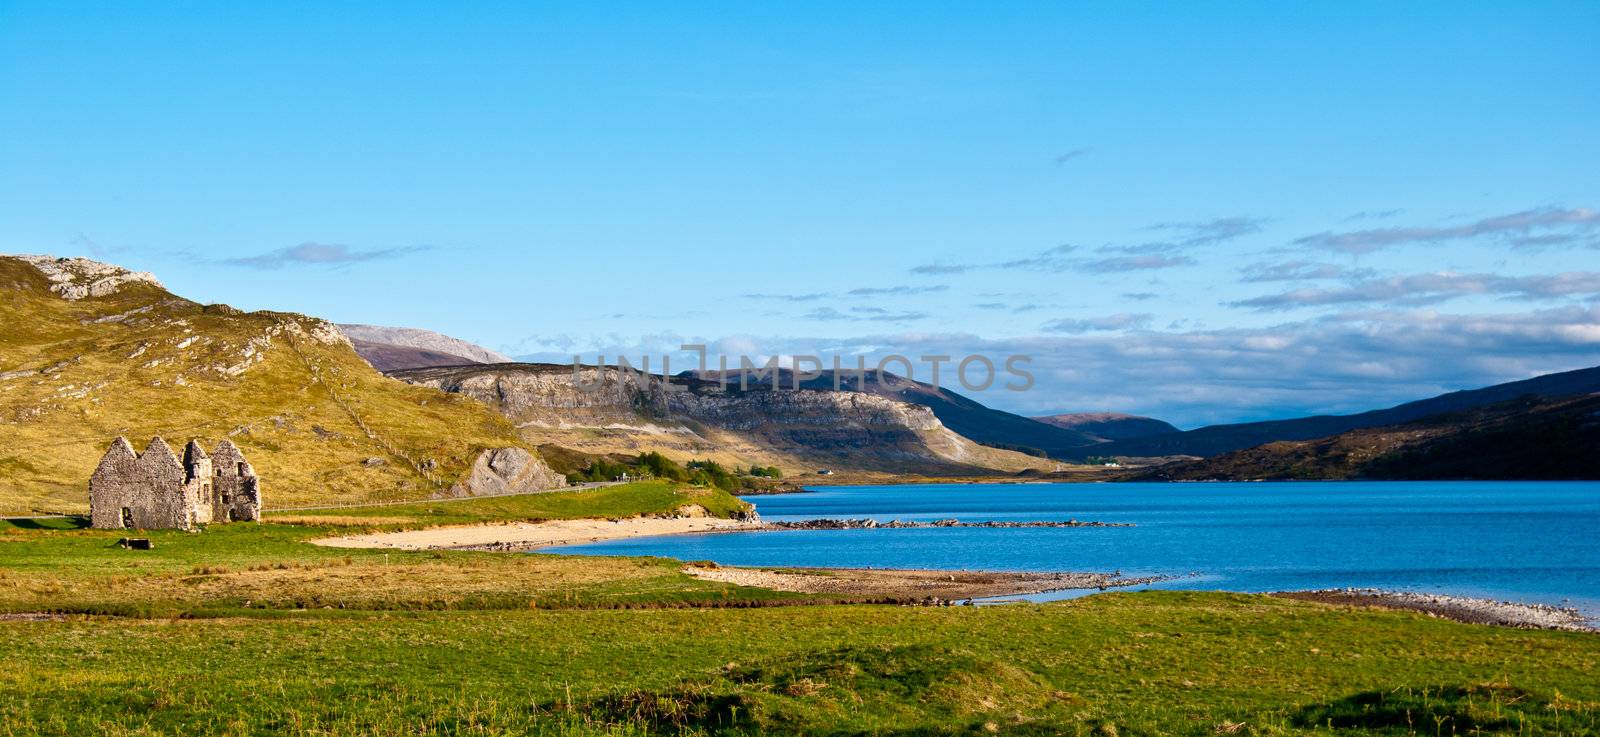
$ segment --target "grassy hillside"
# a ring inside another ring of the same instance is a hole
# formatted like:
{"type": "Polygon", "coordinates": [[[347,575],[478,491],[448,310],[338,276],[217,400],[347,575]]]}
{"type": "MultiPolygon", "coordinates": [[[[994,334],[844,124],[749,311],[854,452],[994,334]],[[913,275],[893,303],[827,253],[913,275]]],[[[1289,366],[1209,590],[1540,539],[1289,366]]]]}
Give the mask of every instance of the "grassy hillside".
{"type": "Polygon", "coordinates": [[[0,514],[86,510],[88,476],[114,436],[126,434],[138,449],[155,433],[176,447],[194,437],[210,445],[227,436],[241,447],[262,477],[266,506],[428,497],[457,480],[482,448],[521,445],[512,427],[500,416],[467,399],[386,378],[366,364],[328,323],[301,315],[272,312],[243,313],[223,305],[202,305],[174,296],[153,283],[128,283],[115,293],[73,301],[52,292],[46,278],[28,262],[0,256],[0,514]]]}

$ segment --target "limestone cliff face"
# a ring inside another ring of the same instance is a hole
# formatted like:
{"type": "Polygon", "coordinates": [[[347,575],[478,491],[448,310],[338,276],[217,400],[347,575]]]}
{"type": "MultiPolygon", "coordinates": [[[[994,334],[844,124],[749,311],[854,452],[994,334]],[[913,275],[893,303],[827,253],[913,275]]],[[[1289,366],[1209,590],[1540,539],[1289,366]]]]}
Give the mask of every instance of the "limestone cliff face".
{"type": "Polygon", "coordinates": [[[909,464],[968,464],[981,455],[976,445],[947,429],[928,407],[855,391],[774,390],[768,385],[741,389],[735,382],[727,386],[708,380],[674,376],[670,391],[654,376],[647,387],[636,381],[621,381],[617,372],[546,364],[422,368],[395,372],[391,376],[413,383],[467,396],[494,407],[526,431],[590,428],[614,431],[644,431],[694,436],[714,446],[713,434],[730,435],[753,446],[802,458],[831,459],[867,468],[902,468],[909,464]]]}
{"type": "Polygon", "coordinates": [[[563,426],[663,420],[685,418],[731,430],[749,431],[776,426],[819,426],[935,431],[945,428],[928,408],[864,393],[803,390],[793,391],[751,387],[747,390],[696,379],[674,378],[669,389],[654,376],[647,388],[637,381],[619,382],[616,372],[585,368],[575,374],[570,367],[532,364],[486,367],[440,367],[402,371],[392,374],[406,381],[472,397],[493,407],[520,424],[563,426]]]}

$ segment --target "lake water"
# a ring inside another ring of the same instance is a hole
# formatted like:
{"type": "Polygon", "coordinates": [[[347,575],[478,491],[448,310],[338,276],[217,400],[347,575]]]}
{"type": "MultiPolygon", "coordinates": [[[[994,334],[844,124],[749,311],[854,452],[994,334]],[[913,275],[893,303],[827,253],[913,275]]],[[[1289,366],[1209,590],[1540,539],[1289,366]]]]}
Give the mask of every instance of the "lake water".
{"type": "Polygon", "coordinates": [[[1076,520],[1135,523],[1135,527],[1085,528],[940,528],[728,533],[635,539],[560,548],[561,552],[616,555],[655,555],[749,566],[879,567],[1035,571],[1119,571],[1125,575],[1183,576],[1158,587],[1214,589],[1248,592],[1345,587],[1365,587],[1455,594],[1579,607],[1589,618],[1600,617],[1600,482],[1323,482],[1287,483],[921,485],[822,487],[806,493],[751,497],[764,519],[852,518],[984,521],[1076,520]]]}

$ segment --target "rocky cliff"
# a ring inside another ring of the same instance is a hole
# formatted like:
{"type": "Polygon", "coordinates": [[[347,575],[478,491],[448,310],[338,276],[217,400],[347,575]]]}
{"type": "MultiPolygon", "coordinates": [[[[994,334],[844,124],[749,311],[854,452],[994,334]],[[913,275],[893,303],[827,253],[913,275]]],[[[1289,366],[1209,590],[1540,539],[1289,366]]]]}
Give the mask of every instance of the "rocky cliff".
{"type": "Polygon", "coordinates": [[[406,381],[469,396],[497,409],[523,429],[531,441],[584,444],[584,431],[630,441],[628,448],[660,449],[688,456],[715,450],[729,451],[747,462],[779,456],[793,464],[896,471],[969,472],[981,469],[1016,470],[1039,463],[1021,454],[983,447],[948,429],[928,407],[862,392],[810,390],[773,390],[770,386],[745,388],[686,376],[673,377],[669,388],[654,376],[646,387],[636,380],[623,382],[615,371],[544,364],[503,364],[491,366],[421,368],[391,373],[406,381]]]}

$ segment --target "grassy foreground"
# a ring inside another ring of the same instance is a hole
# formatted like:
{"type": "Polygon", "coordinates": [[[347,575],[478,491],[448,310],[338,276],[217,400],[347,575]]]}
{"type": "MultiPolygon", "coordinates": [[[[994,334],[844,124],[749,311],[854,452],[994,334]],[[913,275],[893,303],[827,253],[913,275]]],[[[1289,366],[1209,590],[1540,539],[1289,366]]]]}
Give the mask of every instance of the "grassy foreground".
{"type": "Polygon", "coordinates": [[[216,525],[199,534],[152,532],[154,551],[128,551],[114,545],[120,533],[80,529],[65,519],[0,524],[0,735],[63,734],[513,735],[530,734],[1302,734],[1591,734],[1600,732],[1600,636],[1465,625],[1401,612],[1357,611],[1268,597],[1186,592],[1113,593],[1052,605],[936,608],[851,605],[766,606],[802,597],[693,579],[673,560],[486,553],[345,550],[310,545],[306,539],[361,529],[400,529],[444,523],[666,513],[692,503],[722,515],[738,512],[740,501],[716,490],[647,483],[580,492],[285,514],[266,524],[216,525]]]}
{"type": "Polygon", "coordinates": [[[1393,734],[1591,734],[1600,729],[1600,642],[1593,636],[1469,626],[1394,612],[1349,612],[1307,603],[1225,594],[1152,592],[1105,595],[1054,605],[935,609],[870,606],[785,607],[777,609],[432,613],[292,621],[251,619],[0,622],[0,734],[479,734],[672,733],[945,734],[996,732],[1030,734],[1281,734],[1354,730],[1393,734]]]}

